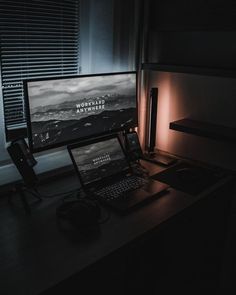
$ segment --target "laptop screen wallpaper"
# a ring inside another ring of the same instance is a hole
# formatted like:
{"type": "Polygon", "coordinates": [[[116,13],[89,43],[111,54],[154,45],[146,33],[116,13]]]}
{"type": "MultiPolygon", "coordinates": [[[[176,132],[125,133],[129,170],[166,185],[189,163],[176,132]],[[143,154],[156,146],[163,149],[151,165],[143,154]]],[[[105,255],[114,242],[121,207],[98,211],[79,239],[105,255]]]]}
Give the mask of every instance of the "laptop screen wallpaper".
{"type": "Polygon", "coordinates": [[[83,184],[88,184],[95,181],[111,176],[115,174],[123,171],[128,168],[128,164],[123,151],[117,138],[112,138],[107,140],[75,148],[71,150],[73,157],[78,169],[82,179],[83,184]]]}

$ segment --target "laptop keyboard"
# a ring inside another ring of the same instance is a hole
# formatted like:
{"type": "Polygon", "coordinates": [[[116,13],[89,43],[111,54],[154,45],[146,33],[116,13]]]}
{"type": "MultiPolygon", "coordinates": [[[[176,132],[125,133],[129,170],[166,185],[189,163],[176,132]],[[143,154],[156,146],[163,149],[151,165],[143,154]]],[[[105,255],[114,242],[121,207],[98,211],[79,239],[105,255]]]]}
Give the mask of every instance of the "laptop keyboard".
{"type": "Polygon", "coordinates": [[[122,196],[123,194],[128,192],[129,191],[137,189],[146,184],[146,180],[140,177],[136,176],[130,176],[126,178],[125,178],[118,182],[114,184],[104,187],[96,192],[96,194],[103,198],[101,199],[108,200],[113,200],[118,198],[122,196]]]}

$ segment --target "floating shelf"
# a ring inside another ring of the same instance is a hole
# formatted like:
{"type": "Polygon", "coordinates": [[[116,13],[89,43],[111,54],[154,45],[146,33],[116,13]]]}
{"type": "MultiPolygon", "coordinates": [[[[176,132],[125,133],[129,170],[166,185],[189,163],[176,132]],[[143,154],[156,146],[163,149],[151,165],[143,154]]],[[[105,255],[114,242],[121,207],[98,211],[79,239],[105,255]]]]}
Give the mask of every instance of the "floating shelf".
{"type": "Polygon", "coordinates": [[[185,118],[187,119],[182,119],[177,121],[171,122],[169,127],[170,129],[195,135],[205,137],[216,140],[228,142],[232,143],[236,143],[236,128],[213,124],[205,122],[198,121],[185,118]]]}
{"type": "Polygon", "coordinates": [[[169,64],[149,63],[143,63],[142,65],[142,69],[144,70],[159,71],[173,72],[180,73],[188,73],[201,75],[214,76],[227,77],[236,78],[236,69],[216,68],[212,68],[196,66],[191,66],[173,65],[169,64]]]}

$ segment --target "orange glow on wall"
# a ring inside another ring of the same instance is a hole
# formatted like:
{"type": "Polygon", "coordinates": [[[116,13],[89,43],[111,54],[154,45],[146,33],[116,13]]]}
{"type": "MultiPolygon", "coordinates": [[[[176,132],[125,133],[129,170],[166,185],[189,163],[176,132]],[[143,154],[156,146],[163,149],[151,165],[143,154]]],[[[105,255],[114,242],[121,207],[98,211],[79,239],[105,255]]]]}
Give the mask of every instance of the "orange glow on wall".
{"type": "Polygon", "coordinates": [[[145,145],[145,138],[146,134],[145,130],[146,126],[146,101],[145,96],[142,95],[140,100],[139,109],[139,125],[138,132],[141,146],[144,147],[145,145]]]}
{"type": "Polygon", "coordinates": [[[139,110],[139,126],[138,131],[140,142],[142,147],[145,148],[145,146],[147,135],[147,122],[149,98],[150,89],[153,87],[158,87],[158,105],[157,120],[156,143],[156,148],[164,151],[168,150],[169,138],[169,124],[170,120],[171,94],[170,87],[171,89],[170,81],[170,77],[171,77],[169,73],[163,73],[159,76],[157,76],[153,79],[147,80],[151,77],[145,77],[145,73],[142,73],[141,81],[140,85],[138,106],[139,110]]]}
{"type": "Polygon", "coordinates": [[[146,96],[147,91],[145,83],[145,78],[143,72],[140,78],[139,96],[138,105],[138,112],[139,123],[138,132],[140,143],[143,149],[144,148],[145,148],[146,127],[146,123],[147,107],[147,94],[146,96]]]}
{"type": "Polygon", "coordinates": [[[157,124],[156,145],[157,149],[164,150],[164,151],[168,150],[169,140],[169,133],[170,111],[171,102],[170,79],[170,74],[166,73],[158,83],[157,82],[158,88],[158,103],[157,124]]]}

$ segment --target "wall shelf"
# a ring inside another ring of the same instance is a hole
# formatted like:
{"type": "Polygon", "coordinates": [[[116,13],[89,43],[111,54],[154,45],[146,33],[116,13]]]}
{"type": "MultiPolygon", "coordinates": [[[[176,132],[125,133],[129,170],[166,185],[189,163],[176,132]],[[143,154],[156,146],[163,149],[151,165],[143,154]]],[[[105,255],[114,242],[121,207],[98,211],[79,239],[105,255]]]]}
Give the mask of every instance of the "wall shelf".
{"type": "Polygon", "coordinates": [[[182,73],[186,73],[202,75],[213,76],[227,77],[236,78],[236,69],[216,68],[212,68],[196,66],[191,66],[173,65],[169,64],[149,63],[143,63],[142,65],[142,69],[144,70],[159,71],[171,72],[182,73]]]}
{"type": "Polygon", "coordinates": [[[179,121],[170,122],[169,128],[173,130],[187,133],[199,136],[205,137],[216,140],[233,143],[236,143],[236,128],[223,126],[205,122],[193,120],[192,119],[184,118],[186,119],[177,120],[179,121]]]}

